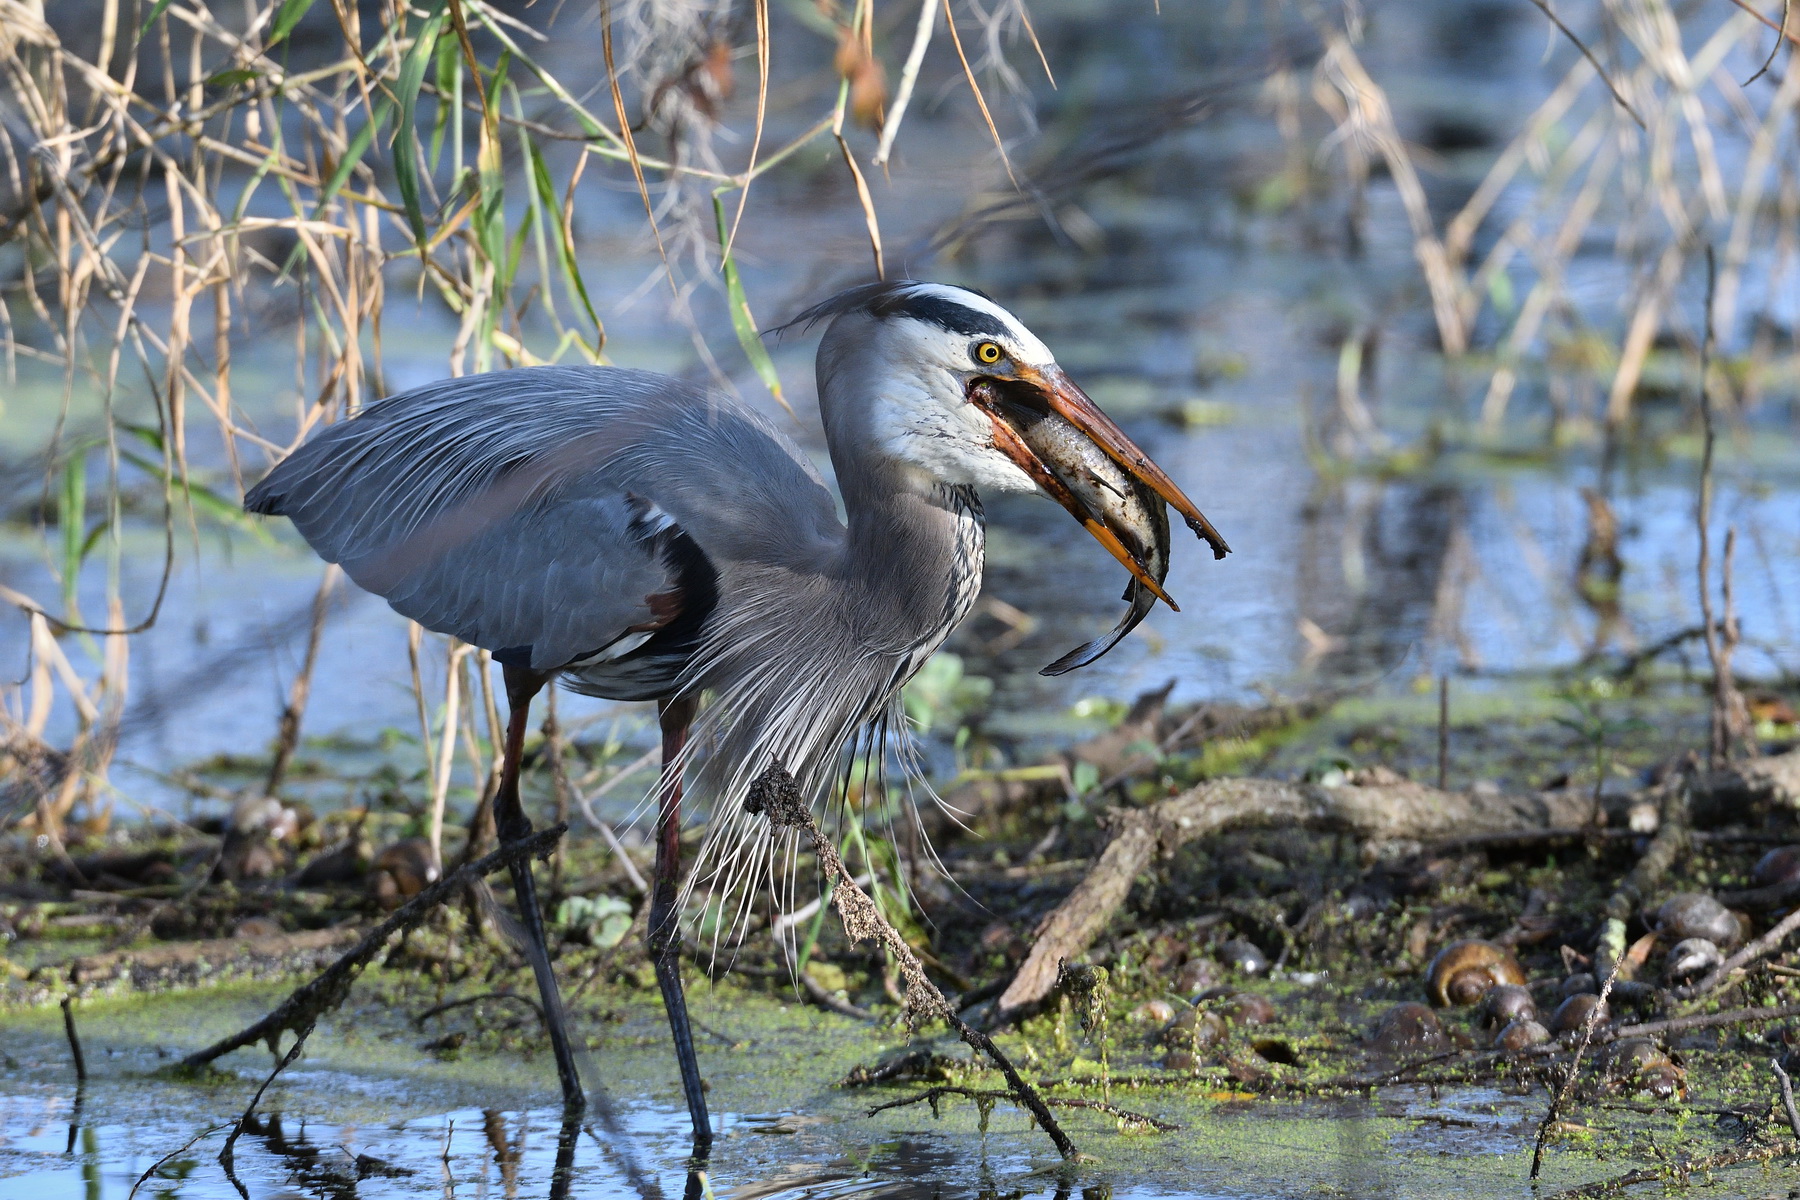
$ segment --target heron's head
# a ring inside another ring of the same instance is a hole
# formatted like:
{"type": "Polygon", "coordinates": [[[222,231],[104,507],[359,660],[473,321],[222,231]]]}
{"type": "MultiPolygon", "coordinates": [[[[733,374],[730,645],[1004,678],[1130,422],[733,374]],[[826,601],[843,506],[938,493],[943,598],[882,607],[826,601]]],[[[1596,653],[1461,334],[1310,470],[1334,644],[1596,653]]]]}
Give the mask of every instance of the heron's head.
{"type": "Polygon", "coordinates": [[[850,289],[801,314],[792,325],[831,321],[819,350],[817,371],[821,412],[834,450],[883,456],[941,482],[998,491],[1047,491],[1095,533],[1106,518],[1062,483],[1110,463],[1163,497],[1222,555],[1224,544],[1192,503],[1059,366],[1047,346],[1014,315],[979,291],[943,284],[891,280],[850,289]]]}

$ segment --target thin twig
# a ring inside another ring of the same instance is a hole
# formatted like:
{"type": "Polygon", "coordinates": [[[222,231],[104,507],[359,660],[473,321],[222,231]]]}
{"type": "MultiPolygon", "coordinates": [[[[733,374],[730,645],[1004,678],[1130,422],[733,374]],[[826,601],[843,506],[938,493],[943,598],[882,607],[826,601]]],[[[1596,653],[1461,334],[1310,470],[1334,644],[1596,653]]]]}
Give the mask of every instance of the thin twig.
{"type": "MultiPolygon", "coordinates": [[[[1790,12],[1791,0],[1783,0],[1782,19],[1777,31],[1781,36],[1774,42],[1768,55],[1761,67],[1748,79],[1739,86],[1746,88],[1766,74],[1771,68],[1780,48],[1787,36],[1786,31],[1790,12]]],[[[1796,1126],[1796,1134],[1800,1137],[1800,1126],[1796,1126]]],[[[1786,1087],[1784,1075],[1784,1088],[1786,1087]]]]}
{"type": "Polygon", "coordinates": [[[512,992],[488,992],[445,1001],[428,1008],[413,1018],[415,1026],[422,1027],[427,1020],[462,1007],[490,1000],[508,1000],[528,1005],[542,1021],[545,1012],[538,1002],[530,997],[512,992]]]}
{"type": "Polygon", "coordinates": [[[1439,696],[1437,760],[1437,786],[1440,791],[1448,791],[1449,743],[1449,680],[1447,675],[1440,675],[1439,684],[1439,696]]]}
{"type": "Polygon", "coordinates": [[[873,1013],[835,995],[805,971],[801,970],[797,975],[798,981],[809,999],[821,1007],[844,1016],[859,1020],[873,1020],[873,1013]]]}
{"type": "Polygon", "coordinates": [[[269,1086],[301,1053],[308,1037],[316,1025],[316,1014],[294,1030],[295,1042],[279,1060],[258,1088],[222,1146],[218,1158],[229,1180],[244,1199],[249,1200],[248,1190],[238,1179],[235,1172],[234,1152],[235,1144],[269,1086]]]}
{"type": "Polygon", "coordinates": [[[1627,1037],[1647,1037],[1686,1032],[1697,1029],[1722,1027],[1800,1017],[1800,1004],[1748,1007],[1727,1011],[1610,1027],[1602,1041],[1608,1042],[1627,1037]]]}
{"type": "Polygon", "coordinates": [[[1734,5],[1780,35],[1786,40],[1800,44],[1800,36],[1786,30],[1786,10],[1787,6],[1784,2],[1784,19],[1782,24],[1778,25],[1768,17],[1753,7],[1745,0],[1730,0],[1734,5]]]}
{"type": "Polygon", "coordinates": [[[1530,0],[1575,46],[1594,68],[1596,72],[1609,89],[1615,100],[1631,117],[1640,129],[1647,129],[1645,123],[1609,76],[1595,55],[1568,26],[1564,24],[1550,7],[1546,0],[1530,0]]]}
{"type": "Polygon", "coordinates": [[[1715,619],[1711,596],[1711,560],[1710,523],[1713,509],[1716,430],[1710,383],[1711,361],[1715,346],[1714,301],[1716,286],[1715,252],[1710,242],[1705,248],[1706,284],[1703,319],[1704,331],[1700,351],[1699,401],[1703,427],[1703,451],[1695,520],[1698,534],[1697,576],[1704,640],[1714,677],[1709,741],[1710,765],[1716,769],[1724,765],[1737,748],[1741,734],[1736,715],[1742,703],[1730,673],[1732,642],[1729,629],[1715,619]]]}
{"type": "Polygon", "coordinates": [[[197,1133],[179,1147],[161,1157],[141,1174],[128,1193],[127,1200],[133,1200],[139,1188],[157,1172],[197,1144],[220,1130],[229,1126],[232,1122],[222,1122],[209,1126],[197,1133]]]}
{"type": "Polygon", "coordinates": [[[998,131],[979,84],[962,45],[949,0],[943,0],[946,23],[967,80],[1010,180],[1016,189],[1019,185],[1003,141],[998,131]]]}
{"type": "Polygon", "coordinates": [[[1779,1058],[1772,1058],[1770,1064],[1778,1080],[1784,1112],[1790,1127],[1796,1137],[1800,1139],[1800,1112],[1797,1113],[1791,1078],[1782,1066],[1779,1058]]]}
{"type": "Polygon", "coordinates": [[[754,781],[744,805],[747,811],[764,813],[772,826],[796,828],[808,836],[823,872],[836,881],[832,899],[852,943],[868,940],[878,941],[892,954],[908,984],[906,998],[916,1014],[944,1019],[967,1044],[988,1056],[1006,1078],[1011,1096],[1031,1112],[1065,1161],[1075,1161],[1078,1152],[1041,1097],[988,1035],[969,1026],[926,974],[915,952],[857,883],[832,842],[821,833],[792,776],[777,759],[754,781]]]}
{"type": "Polygon", "coordinates": [[[334,563],[327,565],[313,600],[308,638],[301,665],[292,682],[288,699],[279,719],[276,746],[263,792],[273,797],[280,787],[299,741],[301,725],[310,694],[311,682],[322,641],[323,630],[330,607],[330,602],[341,568],[334,563]]]}
{"type": "Polygon", "coordinates": [[[923,0],[914,33],[914,38],[903,66],[901,77],[891,109],[883,126],[877,149],[871,161],[876,168],[885,166],[910,101],[934,26],[938,0],[923,0]]]}
{"type": "Polygon", "coordinates": [[[61,1001],[61,1007],[65,1032],[70,1047],[77,1083],[85,1083],[87,1076],[85,1058],[77,1031],[72,1009],[73,997],[66,994],[61,1001]]]}
{"type": "Polygon", "coordinates": [[[1544,1200],[1583,1200],[1587,1198],[1612,1196],[1631,1186],[1664,1180],[1702,1175],[1719,1168],[1786,1157],[1800,1151],[1800,1142],[1785,1139],[1768,1145],[1736,1148],[1692,1159],[1680,1159],[1654,1167],[1638,1169],[1613,1178],[1553,1193],[1544,1200]]]}
{"type": "Polygon", "coordinates": [[[1736,972],[1751,962],[1777,949],[1796,929],[1800,929],[1800,909],[1796,909],[1763,935],[1747,944],[1695,983],[1674,990],[1673,995],[1680,1000],[1691,1000],[1710,993],[1736,972]]]}
{"type": "Polygon", "coordinates": [[[1572,1090],[1583,1058],[1591,1043],[1617,976],[1618,965],[1616,961],[1602,984],[1598,1003],[1587,1013],[1580,1041],[1560,1086],[1554,1093],[1537,1130],[1529,1177],[1533,1182],[1538,1178],[1550,1129],[1554,1125],[1572,1090]]]}

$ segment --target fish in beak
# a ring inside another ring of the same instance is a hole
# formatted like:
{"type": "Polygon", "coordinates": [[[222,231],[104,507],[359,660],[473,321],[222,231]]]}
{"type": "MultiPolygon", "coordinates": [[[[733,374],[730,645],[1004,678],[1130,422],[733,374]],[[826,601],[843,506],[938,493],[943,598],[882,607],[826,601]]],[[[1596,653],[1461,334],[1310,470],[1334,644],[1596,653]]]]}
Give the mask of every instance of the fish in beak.
{"type": "Polygon", "coordinates": [[[1180,608],[1161,586],[1169,565],[1170,541],[1166,505],[1172,505],[1219,559],[1231,551],[1225,540],[1169,477],[1059,368],[1040,372],[1024,371],[1011,378],[979,377],[969,384],[969,398],[992,419],[994,444],[1083,525],[1132,574],[1124,595],[1130,606],[1113,630],[1041,669],[1044,675],[1059,675],[1095,661],[1137,626],[1159,598],[1177,612],[1180,608]]]}

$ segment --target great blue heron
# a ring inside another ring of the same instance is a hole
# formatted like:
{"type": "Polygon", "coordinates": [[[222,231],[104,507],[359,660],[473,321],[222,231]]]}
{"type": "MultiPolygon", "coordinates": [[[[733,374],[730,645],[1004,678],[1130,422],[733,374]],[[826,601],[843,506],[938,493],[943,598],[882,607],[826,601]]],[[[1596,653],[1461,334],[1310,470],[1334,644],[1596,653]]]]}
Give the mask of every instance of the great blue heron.
{"type": "MultiPolygon", "coordinates": [[[[676,1046],[686,1102],[701,1146],[711,1135],[679,974],[678,892],[682,783],[690,734],[705,748],[695,780],[712,804],[707,846],[741,851],[753,835],[739,801],[756,774],[775,758],[815,801],[826,791],[850,736],[885,719],[900,689],[969,612],[980,586],[985,543],[980,492],[1048,491],[1131,570],[1130,609],[1115,631],[1047,668],[1059,672],[1103,654],[1161,597],[1168,552],[1167,502],[1222,556],[1228,548],[1188,499],[1061,370],[1045,345],[999,304],[972,289],[918,282],[884,282],[852,288],[804,312],[793,324],[829,323],[817,355],[818,400],[845,516],[801,449],[739,401],[660,374],[608,367],[540,367],[447,380],[375,403],[297,449],[245,497],[248,511],[287,516],[318,553],[422,626],[489,650],[502,665],[510,713],[493,813],[503,842],[531,832],[517,790],[529,701],[554,676],[592,696],[658,702],[663,756],[648,942],[676,1046]]],[[[547,1013],[559,1012],[529,862],[515,862],[512,876],[547,1013]]],[[[548,1022],[567,1102],[583,1097],[565,1033],[548,1022]]]]}

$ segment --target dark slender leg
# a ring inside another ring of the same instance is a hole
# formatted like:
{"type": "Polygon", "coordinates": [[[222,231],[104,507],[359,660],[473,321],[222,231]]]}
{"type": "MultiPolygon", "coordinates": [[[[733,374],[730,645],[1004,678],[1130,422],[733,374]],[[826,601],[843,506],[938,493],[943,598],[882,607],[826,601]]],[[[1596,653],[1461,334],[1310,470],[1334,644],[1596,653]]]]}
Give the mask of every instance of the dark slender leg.
{"type": "Polygon", "coordinates": [[[647,942],[668,1016],[697,1147],[704,1151],[713,1138],[682,987],[679,963],[680,937],[677,889],[680,872],[680,808],[682,789],[679,764],[697,703],[690,698],[660,701],[659,706],[664,774],[659,800],[658,839],[647,942]]]}
{"type": "MultiPolygon", "coordinates": [[[[563,1094],[565,1110],[582,1111],[586,1101],[566,1027],[558,986],[551,963],[530,860],[516,859],[508,866],[527,940],[526,948],[538,985],[563,1094]]],[[[522,668],[505,666],[504,677],[510,712],[503,755],[501,780],[493,804],[498,838],[503,845],[531,834],[533,826],[524,813],[519,794],[520,762],[530,703],[550,677],[522,668]]]]}

